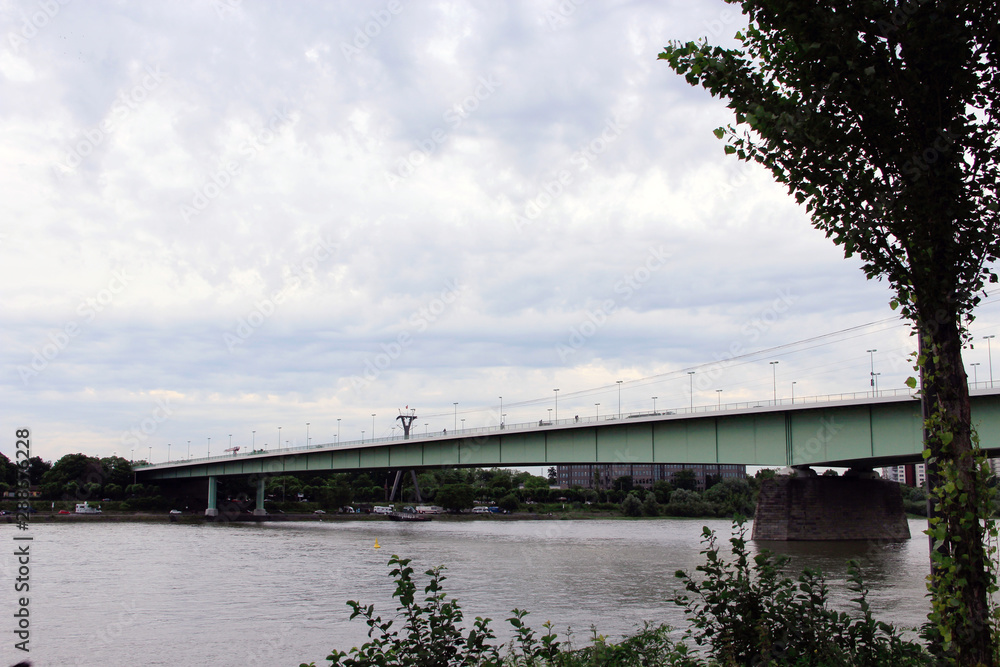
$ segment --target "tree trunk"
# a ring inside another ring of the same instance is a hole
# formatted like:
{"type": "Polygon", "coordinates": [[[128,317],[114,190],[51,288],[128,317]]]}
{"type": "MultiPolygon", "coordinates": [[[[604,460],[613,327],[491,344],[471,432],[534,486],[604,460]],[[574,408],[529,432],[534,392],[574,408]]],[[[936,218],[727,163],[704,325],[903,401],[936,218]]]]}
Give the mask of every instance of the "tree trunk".
{"type": "Polygon", "coordinates": [[[952,637],[942,637],[951,647],[952,656],[962,665],[996,666],[992,621],[988,596],[994,581],[992,568],[984,542],[986,535],[983,507],[985,489],[978,470],[977,450],[972,437],[970,396],[962,356],[962,335],[959,328],[959,315],[952,310],[937,309],[933,318],[923,318],[919,325],[921,348],[921,391],[926,447],[929,451],[927,474],[932,506],[940,504],[929,518],[929,525],[933,533],[936,516],[945,531],[931,537],[933,589],[931,594],[938,616],[937,621],[950,627],[952,637]]]}

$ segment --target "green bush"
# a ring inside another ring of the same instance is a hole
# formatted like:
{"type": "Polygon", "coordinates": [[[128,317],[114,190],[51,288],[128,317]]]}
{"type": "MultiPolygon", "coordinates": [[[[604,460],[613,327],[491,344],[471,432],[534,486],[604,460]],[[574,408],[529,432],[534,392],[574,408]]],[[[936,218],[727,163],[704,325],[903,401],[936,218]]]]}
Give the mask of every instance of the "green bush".
{"type": "Polygon", "coordinates": [[[635,517],[642,516],[643,512],[643,507],[642,503],[636,495],[628,494],[623,501],[621,505],[621,510],[625,516],[635,517]]]}
{"type": "Polygon", "coordinates": [[[751,558],[746,543],[746,528],[742,517],[736,517],[732,539],[733,563],[721,559],[714,533],[707,528],[703,530],[705,564],[695,568],[705,576],[698,582],[681,570],[675,575],[683,581],[685,590],[675,601],[684,608],[690,624],[688,635],[700,646],[707,646],[709,654],[719,665],[795,665],[799,667],[876,667],[888,665],[900,667],[935,664],[933,659],[919,644],[902,639],[893,626],[875,620],[871,613],[859,565],[849,561],[849,590],[856,596],[852,598],[861,613],[855,617],[828,608],[828,589],[820,573],[807,569],[794,581],[782,573],[789,558],[773,555],[766,550],[751,558]]]}

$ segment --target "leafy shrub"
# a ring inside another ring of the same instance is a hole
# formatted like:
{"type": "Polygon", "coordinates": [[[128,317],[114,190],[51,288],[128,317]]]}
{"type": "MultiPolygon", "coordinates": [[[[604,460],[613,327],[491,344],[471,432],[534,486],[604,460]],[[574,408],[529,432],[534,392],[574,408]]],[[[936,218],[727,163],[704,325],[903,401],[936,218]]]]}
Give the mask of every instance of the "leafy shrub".
{"type": "Polygon", "coordinates": [[[642,502],[634,495],[630,494],[626,496],[621,505],[621,510],[625,516],[637,517],[642,515],[642,502]]]}
{"type": "Polygon", "coordinates": [[[742,517],[736,517],[732,539],[733,562],[727,562],[720,557],[715,534],[706,527],[703,532],[705,564],[695,568],[706,576],[699,582],[681,570],[677,572],[686,592],[678,595],[676,602],[684,608],[691,626],[688,633],[699,646],[708,646],[710,656],[721,665],[786,665],[826,667],[860,667],[933,665],[933,659],[919,644],[902,639],[893,626],[875,620],[871,613],[859,565],[849,561],[849,590],[857,596],[851,600],[859,606],[860,615],[855,617],[828,608],[828,588],[818,572],[807,569],[794,581],[782,574],[789,558],[764,551],[751,558],[746,543],[746,527],[742,517]]]}

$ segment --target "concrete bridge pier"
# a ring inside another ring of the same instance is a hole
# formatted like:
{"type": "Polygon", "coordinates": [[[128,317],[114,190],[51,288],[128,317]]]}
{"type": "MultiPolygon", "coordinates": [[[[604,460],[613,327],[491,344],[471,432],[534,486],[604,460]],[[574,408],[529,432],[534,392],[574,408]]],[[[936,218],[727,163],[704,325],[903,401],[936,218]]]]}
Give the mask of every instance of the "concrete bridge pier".
{"type": "Polygon", "coordinates": [[[207,506],[205,512],[205,516],[210,517],[216,517],[219,513],[217,507],[217,478],[214,476],[209,476],[208,481],[208,497],[207,506]]]}
{"type": "Polygon", "coordinates": [[[261,477],[257,481],[255,510],[253,510],[253,514],[257,516],[266,515],[267,513],[264,506],[265,500],[265,478],[261,477]]]}
{"type": "Polygon", "coordinates": [[[880,479],[872,470],[852,469],[840,477],[817,476],[809,467],[797,468],[795,477],[782,476],[762,482],[753,527],[752,539],[781,541],[860,540],[896,541],[910,539],[910,534],[899,487],[896,482],[880,479]]]}

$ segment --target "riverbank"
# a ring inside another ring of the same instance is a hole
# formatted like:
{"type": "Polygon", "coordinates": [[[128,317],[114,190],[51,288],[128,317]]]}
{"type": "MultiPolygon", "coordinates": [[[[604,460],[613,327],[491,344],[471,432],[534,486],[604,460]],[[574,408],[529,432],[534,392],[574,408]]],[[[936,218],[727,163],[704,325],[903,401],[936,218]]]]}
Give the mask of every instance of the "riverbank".
{"type": "MultiPolygon", "coordinates": [[[[389,522],[387,516],[379,514],[333,514],[295,513],[270,514],[261,516],[248,513],[222,514],[214,518],[198,513],[172,514],[161,512],[111,512],[97,514],[62,514],[50,512],[37,512],[30,515],[28,523],[102,523],[125,522],[170,522],[190,524],[204,523],[243,522],[249,523],[270,522],[389,522]]],[[[564,511],[556,513],[536,513],[520,512],[508,514],[460,514],[446,513],[430,515],[433,521],[444,522],[493,522],[555,520],[587,520],[610,519],[633,521],[667,519],[702,521],[720,517],[628,517],[612,511],[564,511]]],[[[0,517],[8,523],[16,523],[14,514],[0,517]]]]}

